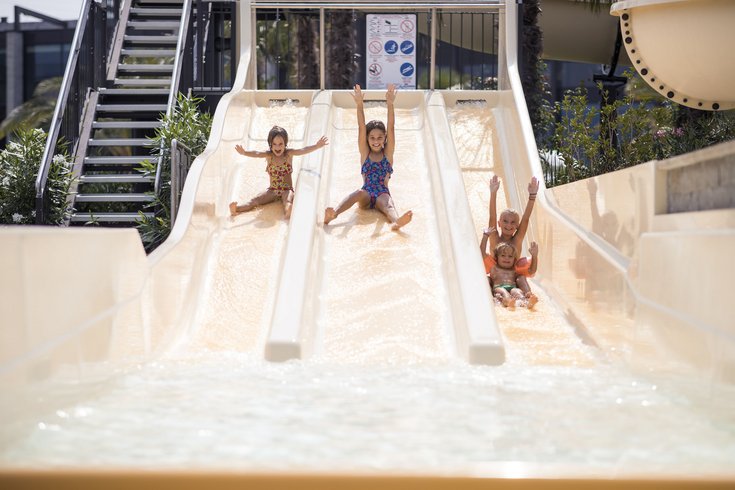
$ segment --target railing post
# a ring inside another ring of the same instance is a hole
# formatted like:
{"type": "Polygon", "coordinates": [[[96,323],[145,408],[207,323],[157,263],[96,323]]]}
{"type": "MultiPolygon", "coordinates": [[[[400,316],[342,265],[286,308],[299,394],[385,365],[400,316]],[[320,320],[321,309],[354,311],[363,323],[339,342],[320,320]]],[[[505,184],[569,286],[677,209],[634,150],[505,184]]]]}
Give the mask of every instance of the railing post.
{"type": "Polygon", "coordinates": [[[325,89],[326,56],[325,47],[325,11],[323,7],[319,7],[320,21],[320,39],[319,43],[320,61],[320,91],[325,89]]]}
{"type": "Polygon", "coordinates": [[[171,153],[170,157],[171,167],[171,178],[170,201],[170,225],[173,227],[177,213],[179,198],[179,181],[180,177],[179,168],[179,162],[180,160],[178,150],[178,141],[174,138],[171,142],[171,153]]]}
{"type": "Polygon", "coordinates": [[[434,91],[435,85],[435,79],[436,57],[436,27],[437,11],[435,7],[430,10],[431,27],[430,36],[430,61],[429,84],[429,89],[434,91]]]}

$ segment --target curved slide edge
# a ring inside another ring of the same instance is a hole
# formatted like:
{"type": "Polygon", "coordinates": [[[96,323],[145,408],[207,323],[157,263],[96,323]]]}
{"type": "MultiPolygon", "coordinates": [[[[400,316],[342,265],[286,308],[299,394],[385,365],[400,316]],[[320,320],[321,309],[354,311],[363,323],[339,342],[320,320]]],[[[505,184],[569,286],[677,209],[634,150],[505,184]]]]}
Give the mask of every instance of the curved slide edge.
{"type": "MultiPolygon", "coordinates": [[[[23,256],[32,253],[33,268],[24,265],[28,259],[15,260],[28,298],[35,296],[40,304],[77,304],[72,314],[58,315],[59,308],[35,309],[32,317],[15,307],[21,316],[1,315],[3,327],[10,321],[17,325],[29,321],[33,323],[32,331],[19,328],[20,335],[3,336],[0,360],[0,382],[41,380],[51,376],[59,366],[130,355],[143,358],[160,353],[171,336],[182,330],[176,323],[193,314],[211,252],[226,212],[226,197],[218,190],[223,188],[224,171],[216,163],[221,142],[237,130],[244,132],[249,121],[241,121],[234,129],[227,123],[234,106],[240,105],[253,94],[242,94],[251,77],[251,9],[249,0],[242,0],[238,6],[239,47],[240,61],[232,91],[223,96],[214,114],[209,141],[203,153],[193,161],[183,192],[177,220],[168,239],[150,255],[146,256],[137,230],[32,228],[0,230],[0,248],[10,247],[12,253],[4,256],[16,258],[17,244],[43,238],[43,247],[24,247],[23,256]],[[48,292],[38,288],[34,284],[48,284],[48,292]],[[80,296],[85,298],[83,308],[78,305],[80,296]],[[78,250],[90,250],[89,254],[80,254],[78,250]],[[201,196],[202,190],[212,195],[201,196]]],[[[17,278],[9,270],[0,281],[0,292],[18,288],[17,283],[7,282],[17,278]]],[[[0,311],[5,313],[7,302],[1,302],[0,311]]],[[[25,299],[23,304],[33,308],[33,302],[25,299]]]]}
{"type": "MultiPolygon", "coordinates": [[[[317,281],[320,276],[318,269],[318,245],[319,235],[317,227],[318,205],[323,162],[328,152],[318,151],[306,155],[303,160],[295,191],[295,197],[286,244],[280,266],[276,297],[270,330],[266,341],[265,356],[266,360],[279,362],[308,356],[312,344],[315,321],[317,281]]],[[[323,91],[316,94],[312,102],[308,123],[305,133],[305,141],[312,142],[327,134],[331,114],[331,92],[323,91]]]]}
{"type": "Polygon", "coordinates": [[[449,293],[458,351],[463,358],[472,364],[500,365],[505,361],[505,351],[491,301],[488,286],[476,241],[473,218],[469,206],[457,155],[446,114],[444,99],[440,93],[428,91],[426,108],[427,130],[431,132],[427,140],[432,142],[435,158],[430,159],[433,193],[439,224],[441,245],[444,252],[444,273],[449,293]]]}

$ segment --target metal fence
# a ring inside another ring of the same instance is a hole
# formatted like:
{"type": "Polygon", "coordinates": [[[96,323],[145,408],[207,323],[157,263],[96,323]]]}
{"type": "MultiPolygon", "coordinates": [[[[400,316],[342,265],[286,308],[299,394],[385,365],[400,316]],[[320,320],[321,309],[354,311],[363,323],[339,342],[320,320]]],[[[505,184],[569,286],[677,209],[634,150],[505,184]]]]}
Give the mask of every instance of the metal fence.
{"type": "Polygon", "coordinates": [[[320,2],[309,3],[281,2],[274,8],[268,2],[257,2],[253,7],[255,12],[254,39],[256,57],[257,89],[350,89],[355,83],[366,84],[366,16],[370,13],[416,13],[417,30],[416,49],[416,89],[448,88],[463,89],[498,89],[500,22],[501,4],[492,2],[442,3],[387,3],[371,4],[320,2]]]}

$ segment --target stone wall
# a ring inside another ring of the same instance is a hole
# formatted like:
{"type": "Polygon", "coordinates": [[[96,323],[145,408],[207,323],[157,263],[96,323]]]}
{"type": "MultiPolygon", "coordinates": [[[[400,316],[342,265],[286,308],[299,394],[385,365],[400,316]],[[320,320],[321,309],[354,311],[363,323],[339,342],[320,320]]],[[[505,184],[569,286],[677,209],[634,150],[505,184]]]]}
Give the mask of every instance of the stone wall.
{"type": "Polygon", "coordinates": [[[673,213],[735,208],[735,142],[729,142],[670,160],[677,163],[667,168],[667,213],[673,213]]]}

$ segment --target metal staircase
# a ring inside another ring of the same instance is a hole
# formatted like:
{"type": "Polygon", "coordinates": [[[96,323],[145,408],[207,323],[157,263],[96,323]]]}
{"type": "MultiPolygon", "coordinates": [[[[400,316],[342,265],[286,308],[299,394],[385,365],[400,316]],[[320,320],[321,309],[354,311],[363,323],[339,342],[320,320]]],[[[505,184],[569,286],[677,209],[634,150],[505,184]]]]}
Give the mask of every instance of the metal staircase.
{"type": "Polygon", "coordinates": [[[118,27],[110,53],[106,84],[91,93],[83,120],[75,165],[79,175],[71,223],[103,222],[109,226],[129,226],[139,219],[139,210],[152,217],[152,211],[145,207],[152,201],[156,176],[145,174],[137,170],[143,160],[151,160],[151,142],[148,138],[153,136],[176,93],[172,88],[175,56],[180,34],[188,16],[182,15],[184,2],[180,0],[133,0],[121,10],[118,27]]]}

